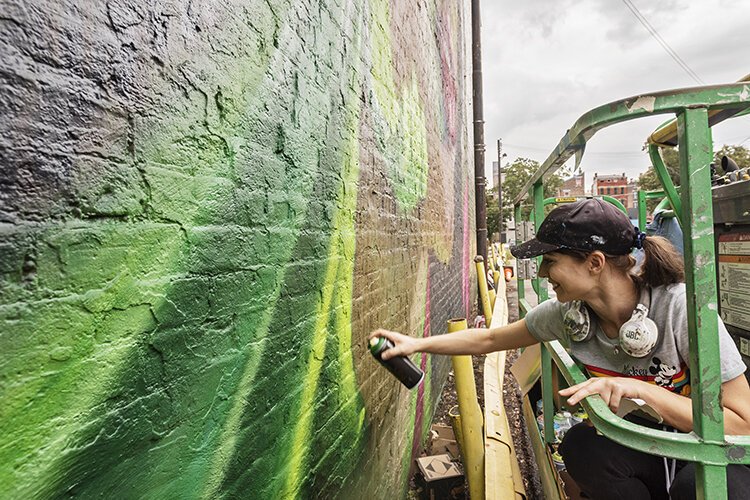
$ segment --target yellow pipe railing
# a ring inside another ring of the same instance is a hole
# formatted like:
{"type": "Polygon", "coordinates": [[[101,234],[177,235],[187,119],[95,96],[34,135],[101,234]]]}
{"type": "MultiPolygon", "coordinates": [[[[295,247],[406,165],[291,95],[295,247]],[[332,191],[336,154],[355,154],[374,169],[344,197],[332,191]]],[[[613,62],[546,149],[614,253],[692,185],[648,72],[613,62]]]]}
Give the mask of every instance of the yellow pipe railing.
{"type": "MultiPolygon", "coordinates": [[[[484,434],[485,450],[485,499],[510,500],[523,500],[526,494],[514,447],[503,399],[503,385],[506,355],[505,350],[488,354],[484,363],[485,430],[484,434]]],[[[493,307],[493,315],[490,323],[496,326],[503,326],[508,324],[508,307],[505,281],[498,280],[496,287],[497,298],[493,307]]]]}
{"type": "Polygon", "coordinates": [[[484,259],[480,256],[476,256],[474,260],[476,265],[479,292],[482,304],[483,313],[485,318],[486,327],[490,327],[492,315],[492,308],[489,296],[486,274],[484,264],[484,259]]]}
{"type": "MultiPolygon", "coordinates": [[[[452,356],[452,362],[459,408],[461,429],[461,442],[459,442],[463,454],[464,468],[469,487],[471,499],[484,500],[484,460],[483,419],[481,409],[478,403],[471,355],[465,355],[461,356],[452,356]]],[[[448,321],[448,333],[467,329],[468,325],[465,319],[452,319],[448,321]]]]}

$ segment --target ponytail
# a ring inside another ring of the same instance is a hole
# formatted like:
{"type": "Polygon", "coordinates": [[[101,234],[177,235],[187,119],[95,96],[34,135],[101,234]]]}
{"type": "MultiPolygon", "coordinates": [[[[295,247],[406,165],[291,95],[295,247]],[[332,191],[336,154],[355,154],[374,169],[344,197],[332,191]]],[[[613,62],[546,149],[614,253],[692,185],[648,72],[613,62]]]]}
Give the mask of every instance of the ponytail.
{"type": "Polygon", "coordinates": [[[683,282],[685,278],[683,261],[682,257],[671,243],[666,238],[658,236],[647,236],[642,242],[643,250],[645,254],[645,258],[637,277],[638,281],[653,287],[683,282]]]}

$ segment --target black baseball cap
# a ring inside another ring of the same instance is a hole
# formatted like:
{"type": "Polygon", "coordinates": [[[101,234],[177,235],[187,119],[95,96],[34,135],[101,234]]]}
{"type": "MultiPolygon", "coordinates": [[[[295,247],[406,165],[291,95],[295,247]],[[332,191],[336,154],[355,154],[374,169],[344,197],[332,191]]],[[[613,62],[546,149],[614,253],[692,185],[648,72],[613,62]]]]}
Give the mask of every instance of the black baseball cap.
{"type": "Polygon", "coordinates": [[[521,244],[512,246],[510,251],[516,258],[525,259],[562,249],[589,251],[598,250],[610,255],[627,255],[635,245],[640,232],[631,222],[627,215],[610,203],[593,197],[572,203],[561,205],[549,213],[540,226],[535,238],[521,244]]]}

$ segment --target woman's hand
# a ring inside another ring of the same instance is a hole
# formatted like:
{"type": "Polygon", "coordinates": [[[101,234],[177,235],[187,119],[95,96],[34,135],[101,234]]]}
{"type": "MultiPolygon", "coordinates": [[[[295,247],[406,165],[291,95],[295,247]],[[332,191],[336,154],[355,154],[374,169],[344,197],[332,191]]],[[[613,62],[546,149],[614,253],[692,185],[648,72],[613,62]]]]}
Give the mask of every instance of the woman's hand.
{"type": "Polygon", "coordinates": [[[378,337],[382,337],[391,341],[395,347],[385,350],[380,357],[385,360],[398,356],[408,356],[417,351],[417,343],[418,339],[396,332],[383,329],[377,329],[368,335],[368,341],[373,338],[378,337]]]}
{"type": "Polygon", "coordinates": [[[617,412],[622,398],[642,398],[641,394],[644,382],[636,379],[623,377],[593,377],[583,382],[559,391],[560,396],[570,396],[567,400],[569,405],[575,405],[587,396],[598,394],[610,408],[613,412],[617,412]]]}

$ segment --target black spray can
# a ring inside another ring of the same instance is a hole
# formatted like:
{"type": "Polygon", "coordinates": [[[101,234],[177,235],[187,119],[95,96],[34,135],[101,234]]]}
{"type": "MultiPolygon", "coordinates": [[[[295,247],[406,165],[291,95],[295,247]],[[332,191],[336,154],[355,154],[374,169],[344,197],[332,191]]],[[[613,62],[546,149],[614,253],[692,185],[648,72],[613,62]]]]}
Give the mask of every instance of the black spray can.
{"type": "Polygon", "coordinates": [[[381,356],[384,351],[393,347],[394,343],[383,337],[374,337],[369,341],[371,354],[389,371],[402,383],[409,389],[412,389],[421,383],[424,377],[424,373],[407,357],[399,356],[391,358],[387,360],[382,360],[381,356]]]}

